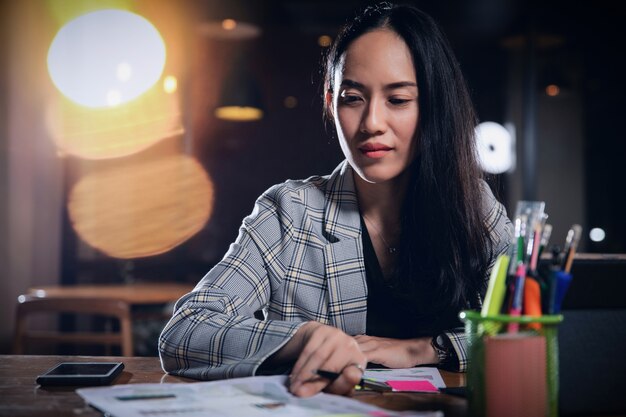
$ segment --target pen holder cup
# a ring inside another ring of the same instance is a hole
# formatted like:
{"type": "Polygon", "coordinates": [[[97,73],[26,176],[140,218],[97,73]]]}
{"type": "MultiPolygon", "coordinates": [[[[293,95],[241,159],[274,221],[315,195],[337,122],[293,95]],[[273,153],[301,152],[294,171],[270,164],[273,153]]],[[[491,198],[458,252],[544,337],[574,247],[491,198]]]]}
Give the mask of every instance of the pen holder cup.
{"type": "Polygon", "coordinates": [[[470,415],[476,417],[480,416],[515,415],[531,415],[529,407],[536,406],[532,415],[558,416],[559,373],[558,368],[558,326],[563,320],[563,315],[545,315],[540,317],[499,315],[482,316],[477,311],[465,311],[460,313],[460,318],[464,321],[469,361],[467,376],[467,387],[470,415]],[[496,334],[500,328],[505,329],[511,323],[521,329],[514,334],[508,333],[496,334]]]}

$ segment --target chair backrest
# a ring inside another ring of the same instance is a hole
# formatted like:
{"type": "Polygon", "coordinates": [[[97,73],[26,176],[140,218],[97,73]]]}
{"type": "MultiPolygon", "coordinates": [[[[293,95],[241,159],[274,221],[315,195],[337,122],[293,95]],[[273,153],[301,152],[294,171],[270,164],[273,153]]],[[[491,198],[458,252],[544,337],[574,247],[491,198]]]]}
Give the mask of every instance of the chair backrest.
{"type": "Polygon", "coordinates": [[[623,386],[626,373],[626,363],[623,359],[626,346],[626,259],[624,254],[583,254],[574,261],[572,269],[573,280],[563,302],[564,321],[559,327],[559,344],[560,394],[559,415],[564,416],[597,415],[626,415],[626,402],[622,396],[609,388],[623,386]],[[587,383],[598,379],[602,383],[587,383]]]}
{"type": "Polygon", "coordinates": [[[122,356],[133,356],[133,350],[130,306],[124,301],[111,299],[60,297],[49,298],[30,295],[20,295],[18,299],[14,343],[14,353],[19,354],[25,353],[27,345],[31,342],[70,343],[77,344],[117,345],[121,346],[122,356]],[[28,329],[28,317],[39,313],[46,314],[57,314],[66,313],[108,317],[119,320],[119,332],[68,332],[32,330],[28,329]]]}

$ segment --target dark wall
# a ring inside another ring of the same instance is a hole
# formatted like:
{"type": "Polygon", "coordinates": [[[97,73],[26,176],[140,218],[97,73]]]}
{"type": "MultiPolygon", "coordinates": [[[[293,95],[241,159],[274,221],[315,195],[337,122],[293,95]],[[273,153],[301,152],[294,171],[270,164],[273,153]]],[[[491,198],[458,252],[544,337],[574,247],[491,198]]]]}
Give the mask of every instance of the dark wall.
{"type": "Polygon", "coordinates": [[[624,170],[624,162],[626,158],[626,135],[622,126],[626,107],[626,83],[624,79],[626,72],[626,56],[624,44],[626,40],[626,13],[623,8],[618,10],[616,5],[603,3],[605,8],[588,7],[586,19],[581,19],[580,41],[583,53],[584,75],[585,129],[586,178],[588,217],[589,223],[598,224],[607,231],[606,241],[599,243],[590,243],[590,249],[595,252],[618,253],[626,253],[626,174],[624,170]]]}
{"type": "MultiPolygon", "coordinates": [[[[317,45],[317,36],[324,34],[334,35],[340,26],[359,7],[371,1],[341,1],[237,1],[233,2],[189,1],[189,7],[195,8],[198,21],[228,17],[240,17],[259,25],[263,31],[260,37],[240,41],[213,39],[190,32],[192,49],[188,52],[191,68],[191,80],[188,86],[192,108],[191,145],[193,154],[202,162],[215,184],[215,205],[212,218],[201,232],[169,253],[156,257],[135,260],[131,263],[137,276],[165,276],[169,279],[197,279],[214,263],[219,260],[235,237],[242,218],[251,211],[255,200],[269,186],[288,179],[328,173],[343,159],[331,130],[322,123],[319,66],[324,49],[317,45]],[[237,63],[241,52],[246,57],[245,65],[260,85],[266,112],[262,121],[244,123],[221,121],[212,116],[222,84],[237,63]],[[284,99],[288,96],[296,97],[298,104],[295,108],[285,108],[284,99]]],[[[556,152],[568,148],[568,128],[581,140],[573,176],[566,173],[571,166],[555,167],[545,175],[549,198],[561,202],[569,201],[568,189],[575,190],[582,196],[569,211],[566,203],[555,212],[547,208],[553,219],[563,219],[570,214],[585,227],[583,247],[591,252],[626,252],[624,175],[622,169],[626,143],[619,123],[626,109],[623,75],[626,71],[623,49],[625,13],[610,2],[542,2],[476,0],[467,2],[412,1],[431,14],[443,27],[459,59],[481,120],[506,122],[511,100],[511,73],[523,74],[524,61],[512,59],[511,41],[525,37],[532,31],[548,39],[557,39],[556,44],[539,49],[536,90],[541,95],[546,82],[560,82],[567,94],[538,109],[548,128],[561,132],[559,143],[550,143],[550,137],[542,137],[544,149],[556,152]],[[602,227],[608,232],[605,242],[596,245],[587,239],[590,227],[602,227]],[[550,172],[563,173],[563,180],[550,172]]],[[[505,174],[492,178],[492,184],[512,213],[517,196],[513,191],[520,181],[513,175],[505,174]]],[[[103,258],[97,270],[108,264],[108,275],[129,265],[103,258]]],[[[555,243],[565,239],[565,230],[555,235],[555,243]]],[[[570,225],[569,217],[562,229],[570,225]]]]}

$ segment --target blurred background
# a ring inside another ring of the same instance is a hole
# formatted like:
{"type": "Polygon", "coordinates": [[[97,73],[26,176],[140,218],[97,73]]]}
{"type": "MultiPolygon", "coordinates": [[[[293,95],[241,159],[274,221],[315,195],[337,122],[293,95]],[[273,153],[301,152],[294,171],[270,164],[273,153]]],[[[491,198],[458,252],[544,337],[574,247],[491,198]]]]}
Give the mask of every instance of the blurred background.
{"type": "MultiPolygon", "coordinates": [[[[322,121],[320,62],[340,26],[360,8],[373,2],[313,0],[238,1],[196,0],[25,0],[0,4],[0,352],[10,351],[16,297],[34,286],[147,282],[195,283],[222,257],[257,197],[275,182],[329,173],[343,159],[332,130],[322,121]]],[[[484,164],[490,184],[512,216],[518,200],[545,200],[554,243],[562,245],[571,224],[583,225],[581,251],[592,253],[626,253],[625,185],[626,138],[621,124],[626,114],[625,10],[613,1],[427,0],[411,2],[433,16],[446,32],[464,71],[481,122],[494,122],[504,127],[504,136],[482,137],[484,164]]]]}

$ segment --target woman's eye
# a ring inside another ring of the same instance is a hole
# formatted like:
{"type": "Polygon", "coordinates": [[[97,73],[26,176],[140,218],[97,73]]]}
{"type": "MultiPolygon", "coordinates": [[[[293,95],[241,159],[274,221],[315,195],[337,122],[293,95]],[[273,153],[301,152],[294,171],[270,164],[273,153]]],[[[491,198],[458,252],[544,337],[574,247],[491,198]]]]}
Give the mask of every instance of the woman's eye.
{"type": "Polygon", "coordinates": [[[344,104],[355,104],[361,101],[361,97],[356,95],[343,95],[341,98],[341,103],[344,104]]]}
{"type": "Polygon", "coordinates": [[[395,98],[391,98],[387,101],[393,105],[400,106],[400,105],[404,105],[411,101],[410,99],[395,98]]]}

